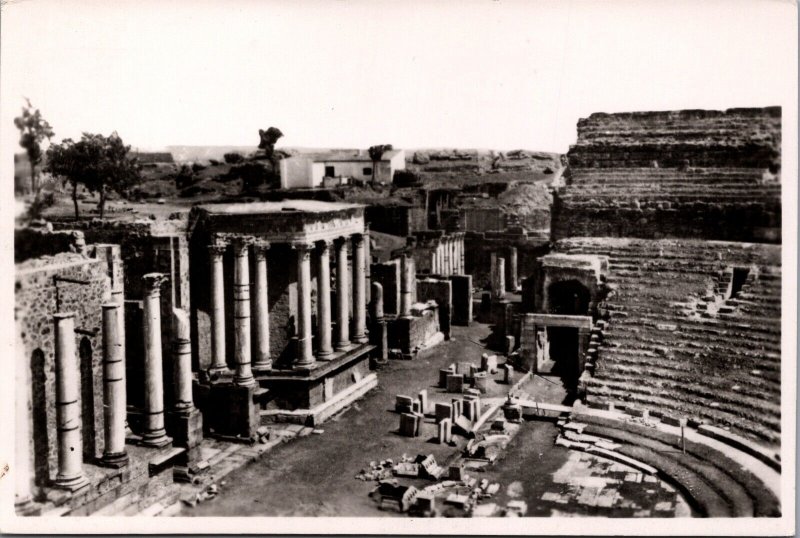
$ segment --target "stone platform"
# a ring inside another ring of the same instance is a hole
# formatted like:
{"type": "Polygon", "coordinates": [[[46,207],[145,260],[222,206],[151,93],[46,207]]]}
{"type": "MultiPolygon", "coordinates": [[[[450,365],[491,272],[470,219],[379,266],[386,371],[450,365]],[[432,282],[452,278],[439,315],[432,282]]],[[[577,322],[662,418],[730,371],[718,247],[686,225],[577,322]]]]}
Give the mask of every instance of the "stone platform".
{"type": "Polygon", "coordinates": [[[361,344],[347,350],[335,353],[330,360],[324,361],[318,360],[310,368],[276,369],[260,372],[256,376],[260,386],[268,390],[267,401],[260,412],[261,422],[288,422],[309,425],[317,425],[377,385],[377,376],[369,372],[369,362],[370,354],[375,346],[367,344],[361,344]]]}

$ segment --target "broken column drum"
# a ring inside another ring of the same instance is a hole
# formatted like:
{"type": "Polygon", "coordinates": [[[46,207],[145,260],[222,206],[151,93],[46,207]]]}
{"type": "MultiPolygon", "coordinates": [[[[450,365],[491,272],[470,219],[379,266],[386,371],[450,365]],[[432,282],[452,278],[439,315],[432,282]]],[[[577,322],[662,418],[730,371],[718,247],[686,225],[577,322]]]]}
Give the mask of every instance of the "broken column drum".
{"type": "Polygon", "coordinates": [[[147,446],[159,447],[167,444],[172,440],[166,435],[164,413],[164,392],[163,385],[161,323],[160,296],[160,287],[168,278],[162,273],[150,273],[143,276],[144,290],[144,325],[143,329],[144,341],[144,374],[145,378],[144,397],[144,424],[142,436],[142,443],[147,446]]]}
{"type": "Polygon", "coordinates": [[[128,456],[125,449],[125,427],[127,411],[127,404],[125,370],[125,351],[122,344],[119,332],[119,317],[121,313],[120,304],[107,304],[103,307],[103,357],[104,403],[104,437],[105,446],[101,463],[107,466],[120,467],[128,463],[128,456]]]}
{"type": "Polygon", "coordinates": [[[492,294],[494,299],[503,299],[505,292],[505,259],[501,257],[497,257],[495,263],[496,265],[494,273],[494,279],[492,283],[492,294]]]}
{"type": "Polygon", "coordinates": [[[299,242],[292,245],[297,254],[297,357],[294,366],[299,367],[308,367],[315,362],[312,350],[311,301],[311,279],[310,260],[311,244],[304,242],[299,242]]]}
{"type": "Polygon", "coordinates": [[[318,288],[317,298],[318,322],[318,349],[317,354],[318,358],[326,358],[333,354],[332,339],[332,331],[330,275],[330,242],[326,240],[318,242],[318,276],[317,280],[318,288]]]}
{"type": "Polygon", "coordinates": [[[400,295],[400,317],[407,318],[411,318],[411,292],[409,279],[410,267],[409,257],[408,253],[403,253],[401,256],[401,279],[400,284],[401,288],[400,295]]]}
{"type": "Polygon", "coordinates": [[[516,247],[509,247],[508,272],[508,280],[506,283],[507,291],[516,292],[518,287],[518,252],[516,247]]]}
{"type": "Polygon", "coordinates": [[[337,338],[335,346],[337,351],[343,351],[349,349],[350,345],[349,334],[349,289],[347,240],[344,238],[337,238],[335,242],[337,265],[336,269],[337,273],[337,338]]]}
{"type": "Polygon", "coordinates": [[[237,238],[233,241],[234,257],[234,325],[235,361],[236,371],[234,377],[234,383],[240,386],[250,386],[256,384],[252,373],[251,360],[251,318],[249,268],[249,246],[253,242],[245,238],[237,238]]]}
{"type": "Polygon", "coordinates": [[[370,287],[372,288],[371,297],[372,297],[371,304],[372,309],[370,315],[372,321],[369,338],[372,344],[377,346],[376,356],[381,359],[388,359],[388,331],[387,324],[384,318],[383,287],[379,282],[373,282],[370,287]]]}
{"type": "Polygon", "coordinates": [[[218,371],[227,371],[225,329],[225,309],[224,286],[223,256],[227,245],[216,239],[208,248],[210,254],[211,274],[211,298],[212,304],[211,311],[212,333],[212,360],[211,369],[218,371]]]}
{"type": "Polygon", "coordinates": [[[56,313],[54,317],[56,341],[55,342],[57,423],[58,446],[58,471],[54,484],[57,487],[70,490],[75,490],[82,487],[88,483],[83,471],[82,450],[82,432],[81,411],[79,403],[80,385],[79,369],[75,345],[74,313],[56,313]]]}
{"type": "Polygon", "coordinates": [[[353,278],[354,282],[353,297],[353,313],[354,321],[353,325],[354,329],[353,340],[357,343],[365,343],[368,341],[366,333],[366,290],[365,267],[366,263],[365,254],[365,238],[363,234],[353,234],[353,278]]]}
{"type": "Polygon", "coordinates": [[[175,308],[173,312],[173,338],[172,342],[173,364],[173,380],[175,389],[174,404],[175,411],[186,412],[193,410],[194,406],[193,402],[192,385],[191,354],[190,326],[188,312],[175,308]]]}
{"type": "Polygon", "coordinates": [[[267,253],[270,247],[269,242],[259,240],[254,243],[255,265],[255,275],[253,293],[253,315],[255,322],[255,357],[253,357],[252,369],[257,371],[271,369],[272,363],[270,352],[269,331],[268,280],[267,253]]]}

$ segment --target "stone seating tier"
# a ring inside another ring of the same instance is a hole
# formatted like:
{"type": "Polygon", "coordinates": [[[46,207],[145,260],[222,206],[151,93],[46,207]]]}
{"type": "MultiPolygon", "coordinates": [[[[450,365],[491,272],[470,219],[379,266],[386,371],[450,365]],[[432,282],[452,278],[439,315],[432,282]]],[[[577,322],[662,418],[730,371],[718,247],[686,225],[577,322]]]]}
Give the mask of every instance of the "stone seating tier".
{"type": "Polygon", "coordinates": [[[780,443],[780,246],[687,240],[646,240],[611,238],[573,238],[559,241],[555,250],[572,254],[605,255],[609,257],[608,284],[612,291],[598,307],[609,321],[599,348],[594,374],[586,383],[586,397],[589,402],[624,402],[673,415],[679,414],[720,426],[765,443],[780,443]],[[722,311],[706,311],[696,308],[723,287],[722,275],[729,275],[731,267],[747,267],[750,272],[742,289],[732,298],[719,297],[725,307],[722,311]]]}

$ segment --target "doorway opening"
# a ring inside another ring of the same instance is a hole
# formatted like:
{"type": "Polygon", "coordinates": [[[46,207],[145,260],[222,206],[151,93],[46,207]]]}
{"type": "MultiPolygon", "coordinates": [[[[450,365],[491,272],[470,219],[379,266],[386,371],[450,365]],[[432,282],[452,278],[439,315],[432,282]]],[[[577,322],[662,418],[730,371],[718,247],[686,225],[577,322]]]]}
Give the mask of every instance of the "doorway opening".
{"type": "Polygon", "coordinates": [[[568,280],[556,282],[550,285],[548,289],[548,300],[549,312],[553,314],[566,315],[577,315],[584,316],[589,314],[589,306],[591,295],[588,289],[582,284],[576,280],[568,280]]]}

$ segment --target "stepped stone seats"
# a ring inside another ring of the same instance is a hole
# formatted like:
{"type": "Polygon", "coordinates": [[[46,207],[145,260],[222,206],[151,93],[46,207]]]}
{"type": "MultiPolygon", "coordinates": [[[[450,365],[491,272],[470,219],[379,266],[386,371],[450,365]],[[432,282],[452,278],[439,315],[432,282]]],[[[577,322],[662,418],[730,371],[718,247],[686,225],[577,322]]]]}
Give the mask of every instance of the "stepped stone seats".
{"type": "Polygon", "coordinates": [[[780,317],[780,247],[773,245],[690,240],[652,240],[607,238],[572,238],[556,242],[556,251],[571,253],[609,256],[608,284],[612,290],[600,307],[601,315],[609,320],[598,348],[593,377],[585,380],[587,401],[625,403],[675,416],[682,416],[723,427],[758,441],[773,445],[780,443],[780,317]]]}
{"type": "Polygon", "coordinates": [[[780,108],[734,109],[726,111],[687,111],[614,114],[594,114],[578,122],[578,142],[568,151],[569,171],[565,174],[566,182],[555,191],[551,231],[555,239],[578,236],[609,236],[655,238],[672,237],[700,237],[731,241],[780,242],[781,214],[780,158],[781,122],[780,108]]]}

